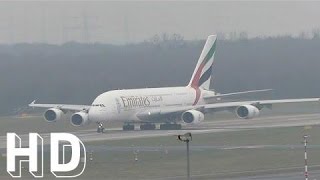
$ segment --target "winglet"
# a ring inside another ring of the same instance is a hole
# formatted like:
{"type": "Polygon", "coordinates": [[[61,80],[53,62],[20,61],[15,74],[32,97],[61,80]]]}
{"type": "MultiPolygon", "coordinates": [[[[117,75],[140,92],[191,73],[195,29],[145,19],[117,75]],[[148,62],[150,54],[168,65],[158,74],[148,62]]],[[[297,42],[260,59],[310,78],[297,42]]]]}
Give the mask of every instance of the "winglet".
{"type": "Polygon", "coordinates": [[[34,105],[36,101],[37,100],[33,100],[29,105],[30,106],[34,105]]]}

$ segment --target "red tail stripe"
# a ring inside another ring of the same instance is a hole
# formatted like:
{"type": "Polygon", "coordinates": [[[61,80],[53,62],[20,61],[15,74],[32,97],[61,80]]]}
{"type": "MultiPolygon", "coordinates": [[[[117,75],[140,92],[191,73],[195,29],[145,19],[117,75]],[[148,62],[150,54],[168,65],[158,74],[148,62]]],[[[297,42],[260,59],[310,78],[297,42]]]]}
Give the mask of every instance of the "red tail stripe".
{"type": "Polygon", "coordinates": [[[196,105],[198,102],[200,98],[201,94],[201,90],[198,88],[194,88],[196,93],[196,97],[194,102],[193,105],[196,105]]]}
{"type": "Polygon", "coordinates": [[[201,63],[198,68],[196,73],[193,78],[191,85],[191,87],[196,88],[198,88],[199,78],[200,80],[201,73],[205,65],[205,63],[201,63]]]}

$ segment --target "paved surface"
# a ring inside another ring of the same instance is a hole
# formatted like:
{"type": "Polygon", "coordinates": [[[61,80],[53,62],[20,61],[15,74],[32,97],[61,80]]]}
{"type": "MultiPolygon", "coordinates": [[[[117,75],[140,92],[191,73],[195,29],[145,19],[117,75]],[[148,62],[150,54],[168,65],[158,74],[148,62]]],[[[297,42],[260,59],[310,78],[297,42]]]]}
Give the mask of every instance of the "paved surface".
{"type": "MultiPolygon", "coordinates": [[[[234,177],[227,178],[215,177],[211,175],[207,175],[205,174],[197,176],[198,175],[193,175],[192,174],[191,179],[197,180],[195,179],[209,179],[230,180],[304,180],[305,178],[304,174],[301,170],[301,168],[295,168],[291,170],[293,170],[296,172],[278,173],[268,173],[268,175],[261,175],[243,176],[242,173],[257,173],[257,174],[262,173],[260,172],[261,171],[253,172],[240,172],[238,175],[237,173],[230,175],[234,177]]],[[[154,178],[155,179],[149,178],[148,179],[149,180],[185,180],[187,176],[174,176],[174,177],[154,178]]],[[[314,171],[309,171],[309,180],[320,180],[320,170],[312,170],[314,171]]],[[[1,179],[6,179],[10,180],[13,179],[7,176],[0,176],[1,179]]],[[[30,177],[29,177],[27,178],[23,178],[26,179],[35,179],[30,177]]],[[[55,178],[47,178],[50,179],[57,179],[55,178]]],[[[82,179],[81,176],[80,178],[76,178],[78,179],[82,179]]],[[[267,172],[261,172],[265,174],[267,172]]],[[[147,179],[143,179],[143,180],[147,180],[147,179]]]]}
{"type": "MultiPolygon", "coordinates": [[[[252,129],[272,127],[291,127],[295,126],[316,125],[320,125],[320,114],[305,114],[301,115],[293,115],[261,117],[254,119],[231,119],[215,121],[209,121],[203,122],[197,125],[189,125],[184,127],[184,130],[154,130],[142,131],[138,130],[132,131],[123,131],[119,128],[106,129],[106,133],[101,134],[97,133],[95,129],[85,130],[75,131],[77,132],[70,132],[75,135],[85,142],[91,141],[112,140],[127,139],[147,137],[168,136],[172,136],[188,132],[195,134],[213,133],[231,131],[239,131],[248,129],[252,129]]],[[[5,148],[6,146],[6,136],[0,136],[0,149],[5,148]]],[[[26,134],[19,134],[22,140],[22,146],[27,145],[25,140],[29,136],[26,134]]],[[[49,133],[41,134],[44,139],[44,143],[47,144],[49,139],[49,133]]]]}
{"type": "MultiPolygon", "coordinates": [[[[212,121],[206,121],[198,125],[190,126],[184,126],[184,130],[164,130],[142,131],[138,130],[132,131],[123,131],[119,128],[107,129],[106,133],[102,134],[98,134],[95,129],[86,130],[82,130],[71,132],[85,142],[92,141],[127,139],[147,137],[170,136],[187,132],[191,132],[195,134],[213,133],[231,131],[240,131],[250,129],[254,129],[274,127],[289,127],[311,125],[320,125],[320,114],[302,114],[300,115],[289,115],[275,116],[261,117],[254,119],[231,119],[212,121]]],[[[231,177],[229,178],[222,178],[220,179],[241,180],[267,180],[271,179],[276,180],[293,180],[304,179],[304,175],[302,172],[301,167],[291,167],[291,168],[271,170],[236,172],[231,172],[227,174],[221,174],[222,177],[231,177]]],[[[256,149],[263,148],[289,148],[285,146],[260,145],[258,146],[210,146],[192,147],[196,149],[237,149],[252,148],[256,149]]],[[[320,166],[310,171],[310,180],[320,179],[320,166]]],[[[193,179],[209,179],[218,174],[203,174],[198,176],[194,175],[193,179]]],[[[0,136],[0,151],[4,151],[6,146],[6,136],[0,136]]],[[[93,147],[89,147],[97,151],[104,151],[104,148],[113,148],[113,150],[119,148],[123,151],[125,147],[93,147]]],[[[26,145],[28,134],[19,134],[22,140],[22,145],[26,145]]],[[[49,139],[49,133],[41,134],[44,139],[45,144],[47,144],[49,139]]],[[[185,177],[178,176],[176,177],[167,177],[163,179],[185,179],[185,177]]],[[[153,149],[156,147],[139,147],[152,151],[156,151],[159,149],[153,149]]],[[[172,150],[182,147],[176,147],[166,147],[172,150]]],[[[128,152],[132,150],[132,147],[127,147],[128,152]]],[[[320,148],[319,146],[314,148],[320,148]]]]}
{"type": "MultiPolygon", "coordinates": [[[[305,179],[304,173],[303,171],[304,169],[300,167],[288,167],[290,168],[273,169],[269,169],[253,171],[234,172],[226,173],[214,173],[210,174],[192,175],[191,179],[211,179],[232,180],[300,180],[305,179]],[[258,174],[259,175],[254,175],[254,174],[258,174]]],[[[309,180],[320,180],[320,165],[315,165],[317,166],[309,166],[309,168],[314,169],[316,170],[309,170],[309,180]]],[[[182,180],[186,179],[186,176],[174,176],[172,177],[158,178],[152,180],[182,180]]]]}
{"type": "MultiPolygon", "coordinates": [[[[305,179],[304,173],[302,172],[301,168],[295,172],[288,173],[272,174],[267,175],[253,176],[238,178],[230,178],[230,180],[271,180],[269,179],[276,180],[301,180],[305,179]]],[[[320,170],[316,170],[314,171],[309,171],[309,180],[320,180],[320,170]]]]}

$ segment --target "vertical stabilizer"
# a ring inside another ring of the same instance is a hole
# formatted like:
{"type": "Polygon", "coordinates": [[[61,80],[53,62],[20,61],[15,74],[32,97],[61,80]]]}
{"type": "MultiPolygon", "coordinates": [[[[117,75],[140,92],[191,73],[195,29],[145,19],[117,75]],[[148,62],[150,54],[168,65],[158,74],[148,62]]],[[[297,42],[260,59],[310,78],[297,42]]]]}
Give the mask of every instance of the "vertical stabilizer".
{"type": "Polygon", "coordinates": [[[212,67],[216,50],[216,35],[210,35],[207,39],[199,59],[188,86],[189,86],[196,89],[200,88],[208,90],[209,89],[212,72],[212,67]]]}

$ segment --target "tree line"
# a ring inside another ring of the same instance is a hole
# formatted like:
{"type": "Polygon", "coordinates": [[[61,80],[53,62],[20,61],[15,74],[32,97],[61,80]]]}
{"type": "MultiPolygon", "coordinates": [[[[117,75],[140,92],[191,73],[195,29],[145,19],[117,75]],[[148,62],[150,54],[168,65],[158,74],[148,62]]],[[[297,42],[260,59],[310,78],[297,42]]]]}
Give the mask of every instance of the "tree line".
{"type": "MultiPolygon", "coordinates": [[[[124,45],[68,43],[62,45],[32,44],[0,45],[0,114],[5,115],[14,112],[19,108],[25,106],[36,98],[39,103],[55,103],[90,104],[99,93],[114,89],[142,88],[151,87],[176,86],[183,86],[188,83],[203,47],[205,40],[193,41],[185,41],[182,36],[177,35],[173,38],[167,37],[154,37],[141,43],[124,45]]],[[[242,38],[234,40],[218,39],[211,87],[222,93],[236,91],[269,88],[275,89],[273,98],[320,97],[320,85],[319,81],[320,73],[320,38],[305,39],[286,36],[271,38],[256,38],[252,39],[242,38]]]]}

